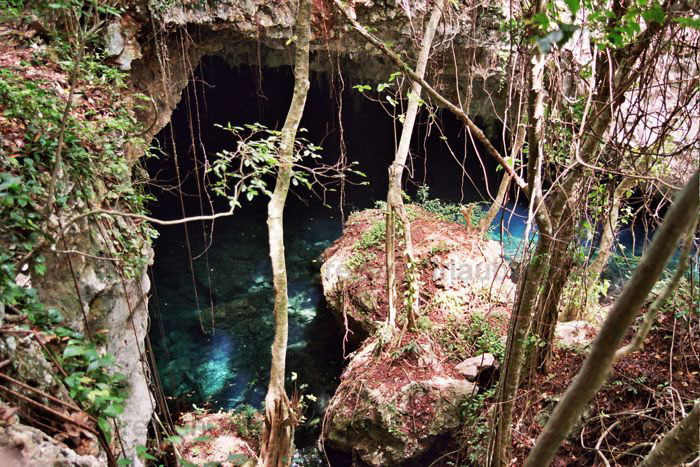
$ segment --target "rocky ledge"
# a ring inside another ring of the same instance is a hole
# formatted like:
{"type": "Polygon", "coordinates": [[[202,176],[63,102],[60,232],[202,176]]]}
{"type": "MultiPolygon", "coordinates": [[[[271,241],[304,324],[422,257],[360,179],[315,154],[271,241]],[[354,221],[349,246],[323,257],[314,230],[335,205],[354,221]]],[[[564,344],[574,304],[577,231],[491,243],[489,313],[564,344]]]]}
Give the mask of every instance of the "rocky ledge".
{"type": "MultiPolygon", "coordinates": [[[[498,357],[503,353],[505,331],[512,304],[515,287],[509,278],[510,271],[498,243],[484,239],[471,227],[448,221],[417,206],[408,206],[414,249],[420,277],[420,313],[415,331],[388,330],[384,324],[387,308],[385,284],[383,211],[375,209],[355,213],[348,219],[343,236],[326,251],[321,271],[324,294],[332,312],[347,328],[348,346],[358,346],[341,378],[341,384],[329,405],[324,426],[323,438],[326,448],[349,452],[369,465],[403,465],[422,462],[449,440],[463,424],[464,409],[479,389],[493,384],[498,357]],[[489,353],[473,365],[464,360],[489,353]]],[[[402,284],[404,273],[403,259],[397,254],[397,283],[402,284]]],[[[403,313],[400,309],[398,327],[403,328],[403,313]]]]}

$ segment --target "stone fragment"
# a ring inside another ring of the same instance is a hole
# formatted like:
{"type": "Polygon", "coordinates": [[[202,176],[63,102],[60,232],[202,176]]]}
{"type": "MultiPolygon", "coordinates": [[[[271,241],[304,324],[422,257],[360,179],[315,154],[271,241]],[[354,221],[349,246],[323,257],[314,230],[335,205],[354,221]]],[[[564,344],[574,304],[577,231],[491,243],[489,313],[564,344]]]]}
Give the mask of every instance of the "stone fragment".
{"type": "Polygon", "coordinates": [[[476,381],[481,373],[487,369],[494,368],[498,369],[498,360],[490,353],[485,353],[465,360],[456,366],[455,369],[469,381],[476,381]]]}

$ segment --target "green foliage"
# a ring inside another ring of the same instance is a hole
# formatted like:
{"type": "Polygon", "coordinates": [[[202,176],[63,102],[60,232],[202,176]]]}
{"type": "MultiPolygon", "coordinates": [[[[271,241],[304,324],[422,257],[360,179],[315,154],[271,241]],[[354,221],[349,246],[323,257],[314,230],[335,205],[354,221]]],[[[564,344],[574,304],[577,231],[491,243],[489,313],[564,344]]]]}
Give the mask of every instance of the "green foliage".
{"type": "Polygon", "coordinates": [[[470,220],[471,227],[477,227],[482,219],[486,215],[486,211],[481,208],[487,204],[486,202],[479,202],[467,204],[459,204],[446,202],[439,199],[430,199],[429,194],[429,186],[423,185],[418,188],[414,204],[429,212],[435,214],[439,219],[464,225],[466,222],[462,213],[462,209],[474,204],[470,220]]]}
{"type": "Polygon", "coordinates": [[[464,447],[471,465],[479,465],[483,464],[487,449],[489,433],[488,418],[483,412],[487,401],[491,400],[496,390],[492,388],[482,393],[478,393],[469,398],[460,406],[464,429],[462,438],[465,442],[464,447]]]}
{"type": "Polygon", "coordinates": [[[443,327],[436,330],[436,337],[450,359],[460,362],[470,357],[484,353],[491,353],[499,359],[502,359],[505,349],[502,338],[481,313],[473,313],[467,319],[450,316],[447,322],[443,327]]]}
{"type": "MultiPolygon", "coordinates": [[[[20,134],[9,144],[0,147],[0,242],[12,245],[12,255],[15,259],[29,252],[46,233],[41,225],[46,201],[48,185],[55,160],[59,131],[66,104],[56,96],[46,81],[27,79],[11,70],[3,69],[0,73],[0,107],[3,117],[11,126],[20,130],[20,134]]],[[[143,140],[135,134],[140,129],[123,106],[115,106],[113,115],[100,115],[100,119],[79,118],[69,114],[66,125],[62,154],[64,179],[57,182],[56,210],[63,210],[76,203],[97,204],[104,199],[93,186],[110,185],[107,199],[124,210],[143,212],[148,195],[130,182],[130,169],[120,147],[126,143],[143,147],[143,140]],[[69,196],[64,195],[61,187],[76,185],[69,196]],[[114,180],[123,181],[115,184],[114,180]]],[[[151,238],[155,232],[144,223],[134,233],[134,227],[120,218],[116,238],[127,276],[132,277],[144,267],[141,251],[143,245],[139,238],[151,238]]],[[[41,273],[43,267],[41,261],[34,263],[35,272],[41,273]]],[[[85,63],[91,63],[93,59],[86,59],[85,63]]]]}
{"type": "Polygon", "coordinates": [[[109,441],[111,437],[111,427],[106,417],[116,417],[124,411],[123,403],[126,398],[126,379],[124,375],[113,371],[114,363],[114,357],[108,353],[101,355],[94,343],[90,343],[72,331],[63,331],[58,334],[70,333],[70,335],[78,337],[70,339],[63,352],[61,359],[62,366],[68,374],[64,381],[72,398],[80,402],[84,409],[98,418],[98,424],[109,441]]]}
{"type": "MultiPolygon", "coordinates": [[[[697,306],[697,295],[700,288],[700,280],[695,276],[693,283],[691,283],[688,273],[686,271],[686,276],[680,278],[679,282],[674,290],[661,307],[660,312],[661,313],[671,316],[675,319],[696,324],[700,319],[700,307],[697,306]]],[[[659,290],[667,285],[670,277],[661,281],[655,286],[655,290],[659,290]]]]}
{"type": "Polygon", "coordinates": [[[415,356],[419,355],[420,351],[420,347],[414,340],[410,340],[410,341],[399,348],[392,351],[391,354],[391,358],[394,360],[398,360],[407,357],[411,355],[415,356]]]}
{"type": "MultiPolygon", "coordinates": [[[[18,260],[34,250],[39,242],[55,233],[47,229],[44,213],[56,158],[61,125],[66,107],[66,85],[62,96],[55,90],[65,82],[54,78],[57,69],[65,70],[67,76],[74,67],[75,40],[66,30],[51,29],[62,23],[55,18],[76,18],[81,22],[118,15],[119,11],[107,2],[87,1],[24,2],[17,0],[4,0],[0,5],[4,17],[15,15],[13,21],[23,20],[38,11],[45,22],[51,42],[35,48],[30,63],[22,63],[23,69],[0,69],[0,129],[4,137],[0,144],[0,258],[0,301],[26,315],[33,327],[59,343],[68,340],[58,359],[67,374],[62,380],[72,397],[89,413],[95,416],[99,427],[110,439],[112,423],[108,420],[123,412],[125,377],[118,372],[113,356],[100,350],[99,335],[92,341],[77,331],[60,326],[64,317],[55,309],[42,304],[35,290],[16,284],[18,260]],[[26,73],[28,67],[37,67],[38,73],[26,73]]],[[[141,127],[133,118],[117,89],[125,85],[125,74],[104,62],[89,38],[80,66],[72,111],[67,115],[61,154],[60,176],[56,179],[55,208],[63,216],[76,214],[95,206],[144,214],[144,203],[148,198],[141,186],[132,184],[132,170],[122,149],[126,143],[135,148],[143,148],[145,143],[140,135],[141,127]]],[[[145,262],[143,246],[155,232],[146,224],[135,225],[120,218],[114,220],[109,239],[121,271],[129,278],[141,273],[145,262]]],[[[46,273],[45,258],[36,254],[23,274],[36,278],[46,273]]]]}
{"type": "Polygon", "coordinates": [[[418,330],[423,331],[430,331],[433,329],[434,325],[433,323],[428,316],[424,315],[422,315],[416,319],[416,326],[418,330]]]}
{"type": "MultiPolygon", "coordinates": [[[[236,149],[232,151],[224,150],[217,154],[217,159],[208,171],[217,177],[212,186],[216,194],[228,198],[232,208],[240,205],[239,199],[242,195],[249,201],[261,194],[272,196],[270,183],[280,166],[281,158],[282,131],[270,129],[258,123],[234,126],[229,123],[225,126],[216,125],[234,136],[237,142],[236,149]],[[235,187],[232,194],[231,186],[235,187]]],[[[291,182],[292,186],[303,186],[310,190],[319,183],[317,175],[301,163],[307,159],[320,160],[322,148],[311,143],[303,137],[297,136],[294,142],[294,149],[291,162],[292,166],[291,182]]],[[[357,163],[353,162],[345,169],[345,173],[365,177],[364,173],[354,168],[357,163]]],[[[297,133],[303,133],[307,130],[302,128],[297,133]]]]}
{"type": "Polygon", "coordinates": [[[386,223],[383,221],[376,221],[362,234],[360,238],[353,247],[354,251],[367,250],[373,248],[381,247],[385,241],[386,233],[386,223]]]}
{"type": "Polygon", "coordinates": [[[231,414],[231,421],[236,427],[238,434],[245,438],[256,439],[260,436],[262,429],[262,420],[257,410],[253,407],[247,404],[242,404],[231,414]]]}
{"type": "Polygon", "coordinates": [[[346,264],[349,271],[353,271],[359,269],[366,264],[376,259],[376,254],[371,252],[363,251],[356,251],[349,259],[346,264]]]}

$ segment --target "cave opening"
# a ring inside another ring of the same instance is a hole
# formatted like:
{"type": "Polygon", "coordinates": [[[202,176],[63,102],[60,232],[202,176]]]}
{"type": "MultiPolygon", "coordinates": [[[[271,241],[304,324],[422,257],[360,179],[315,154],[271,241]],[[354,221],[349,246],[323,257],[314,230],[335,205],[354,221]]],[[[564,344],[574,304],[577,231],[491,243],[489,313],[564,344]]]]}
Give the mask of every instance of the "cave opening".
{"type": "MultiPolygon", "coordinates": [[[[267,197],[260,195],[238,208],[232,217],[165,227],[159,226],[151,277],[155,294],[150,303],[153,324],[151,334],[163,389],[178,411],[192,405],[229,409],[250,405],[259,409],[265,395],[270,362],[270,344],[273,336],[272,289],[265,220],[267,197]]],[[[344,328],[325,310],[319,270],[321,253],[341,234],[343,214],[370,206],[386,197],[388,166],[392,160],[401,125],[387,113],[392,105],[365,97],[347,79],[339,102],[337,80],[333,86],[328,73],[313,73],[302,124],[305,139],[322,147],[323,163],[335,163],[341,155],[341,130],[348,160],[358,161],[358,169],[366,175],[346,184],[341,212],[338,186],[323,199],[300,187],[292,187],[285,210],[285,240],[289,285],[289,341],[286,374],[295,376],[288,387],[315,396],[316,400],[307,412],[307,422],[297,434],[297,446],[312,445],[324,410],[338,383],[344,359],[344,328]]],[[[216,125],[260,123],[274,130],[282,127],[292,93],[294,79],[291,67],[262,68],[245,65],[231,67],[219,56],[207,56],[202,59],[172,116],[171,123],[158,134],[154,142],[160,156],[147,159],[153,200],[148,207],[155,218],[172,219],[227,211],[228,200],[215,194],[206,171],[221,151],[233,148],[236,142],[232,135],[216,125]]],[[[462,124],[446,111],[437,110],[432,125],[427,124],[428,114],[423,110],[413,140],[406,192],[413,197],[419,185],[429,185],[431,197],[460,202],[487,200],[486,183],[492,196],[497,188],[497,175],[486,181],[485,174],[497,174],[495,163],[485,158],[480,164],[462,124]]]]}

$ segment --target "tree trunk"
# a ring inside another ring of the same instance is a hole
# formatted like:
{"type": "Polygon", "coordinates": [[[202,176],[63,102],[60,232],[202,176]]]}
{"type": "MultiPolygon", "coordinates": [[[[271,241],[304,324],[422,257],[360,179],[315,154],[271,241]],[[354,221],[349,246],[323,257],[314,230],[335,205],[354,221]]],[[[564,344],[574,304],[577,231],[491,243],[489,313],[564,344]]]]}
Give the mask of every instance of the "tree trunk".
{"type": "Polygon", "coordinates": [[[479,236],[482,237],[485,235],[493,221],[502,207],[509,186],[511,181],[512,177],[506,173],[503,177],[499,186],[497,195],[485,216],[481,220],[478,228],[479,236]]]}
{"type": "MultiPolygon", "coordinates": [[[[410,222],[406,212],[402,197],[402,177],[410,146],[411,139],[419,105],[422,88],[420,84],[412,81],[411,90],[408,97],[408,104],[398,148],[393,162],[389,169],[389,183],[386,212],[386,235],[385,239],[386,255],[388,310],[389,326],[395,326],[398,296],[396,287],[395,246],[395,231],[397,216],[404,240],[405,274],[408,285],[407,322],[409,329],[414,329],[415,316],[418,312],[419,285],[413,252],[410,228],[410,222]]],[[[443,9],[447,7],[448,2],[444,0],[435,3],[424,33],[415,72],[422,79],[425,73],[431,46],[443,9]]]]}
{"type": "Polygon", "coordinates": [[[567,206],[561,220],[552,223],[559,227],[553,235],[553,239],[550,244],[549,261],[546,277],[539,288],[540,294],[534,314],[532,334],[535,340],[529,354],[527,366],[530,379],[536,374],[546,374],[551,359],[556,325],[558,321],[560,301],[574,263],[570,248],[576,241],[575,227],[576,223],[573,213],[567,206]]]}
{"type": "Polygon", "coordinates": [[[311,0],[300,0],[297,21],[297,38],[295,64],[295,85],[291,104],[281,134],[279,167],[274,191],[268,205],[268,225],[270,252],[273,273],[275,332],[272,347],[272,359],[269,384],[265,402],[265,420],[261,437],[261,448],[259,465],[270,467],[283,467],[291,464],[293,449],[293,436],[296,417],[285,391],[285,365],[288,334],[288,323],[287,308],[288,304],[287,281],[283,235],[283,212],[292,175],[295,138],[305,105],[309,86],[309,49],[311,10],[311,0]]]}
{"type": "Polygon", "coordinates": [[[555,453],[578,419],[590,400],[602,385],[611,366],[615,355],[627,331],[652,288],[658,279],[667,261],[672,255],[681,236],[698,215],[698,171],[696,171],[677,198],[667,213],[661,226],[611,310],[593,344],[590,352],[578,374],[558,403],[528,457],[525,466],[532,467],[549,465],[555,453]]]}
{"type": "Polygon", "coordinates": [[[669,432],[663,438],[641,462],[638,467],[676,466],[684,462],[687,458],[700,449],[700,435],[699,431],[700,423],[700,402],[696,402],[692,411],[669,432]]]}
{"type": "MultiPolygon", "coordinates": [[[[537,303],[539,289],[549,264],[549,252],[551,240],[552,224],[542,197],[542,160],[544,144],[544,98],[543,81],[546,58],[536,48],[532,55],[529,83],[528,110],[529,127],[527,133],[529,157],[528,162],[528,196],[530,200],[530,213],[534,218],[538,226],[539,238],[534,254],[531,258],[524,277],[521,281],[520,293],[510,323],[505,355],[499,383],[494,416],[494,428],[491,439],[490,465],[494,467],[506,466],[510,465],[512,415],[524,360],[527,334],[530,328],[532,315],[537,303]]],[[[544,0],[537,0],[535,13],[544,11],[545,5],[544,0]]]]}
{"type": "Polygon", "coordinates": [[[627,197],[626,193],[636,185],[636,180],[631,178],[625,178],[618,185],[612,195],[610,210],[603,220],[603,227],[595,258],[585,271],[583,279],[571,292],[569,302],[563,314],[563,321],[570,321],[585,318],[585,310],[588,304],[595,305],[598,298],[594,292],[594,287],[608,262],[619,225],[619,211],[622,201],[627,197]]]}

